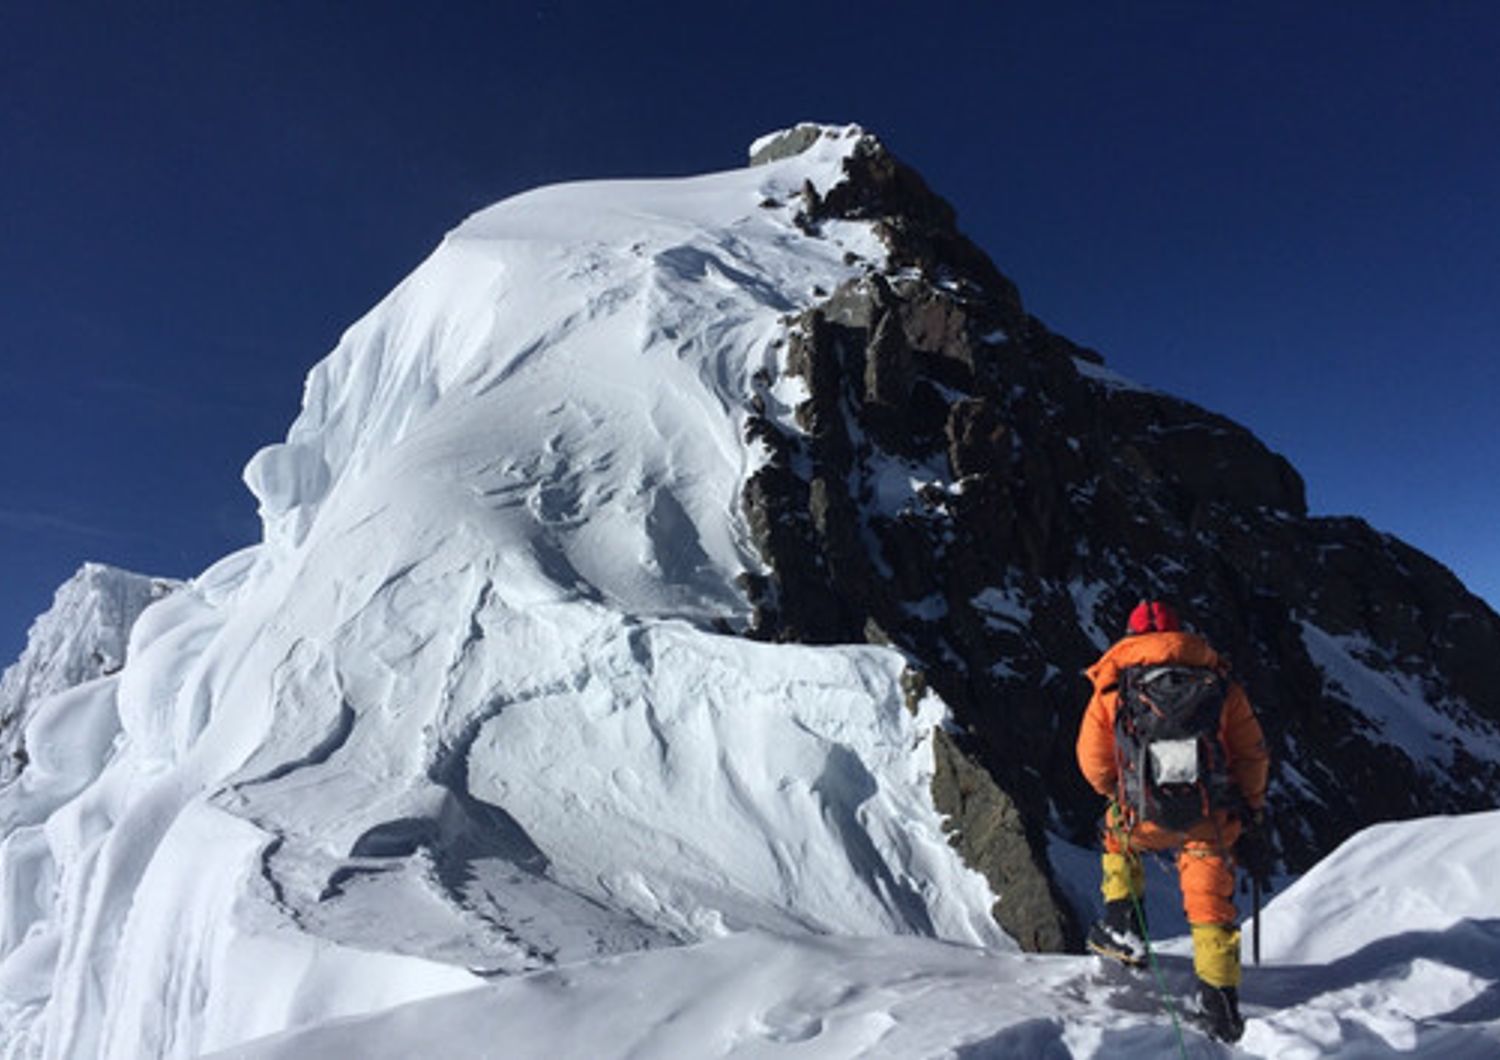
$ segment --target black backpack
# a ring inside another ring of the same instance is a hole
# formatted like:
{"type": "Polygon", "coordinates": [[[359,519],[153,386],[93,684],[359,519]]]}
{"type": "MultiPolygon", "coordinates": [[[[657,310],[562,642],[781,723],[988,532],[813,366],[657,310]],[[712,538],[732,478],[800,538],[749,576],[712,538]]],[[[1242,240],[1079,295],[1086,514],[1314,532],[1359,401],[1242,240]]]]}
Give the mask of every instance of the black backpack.
{"type": "Polygon", "coordinates": [[[1175,831],[1183,831],[1232,802],[1232,788],[1218,731],[1229,684],[1223,675],[1211,668],[1179,665],[1131,666],[1121,671],[1114,733],[1122,802],[1130,816],[1175,831]]]}

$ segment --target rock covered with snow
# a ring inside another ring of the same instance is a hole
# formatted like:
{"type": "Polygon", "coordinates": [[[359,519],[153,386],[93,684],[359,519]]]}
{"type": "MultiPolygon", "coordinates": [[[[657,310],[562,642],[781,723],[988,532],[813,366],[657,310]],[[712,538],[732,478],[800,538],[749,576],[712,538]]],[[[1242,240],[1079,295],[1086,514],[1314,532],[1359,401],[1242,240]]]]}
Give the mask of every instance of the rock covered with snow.
{"type": "Polygon", "coordinates": [[[88,563],[56,591],[53,606],[36,620],[29,632],[27,646],[20,658],[0,675],[0,786],[12,779],[30,758],[26,737],[29,720],[45,700],[118,671],[124,664],[129,633],[141,611],[176,587],[172,581],[138,575],[101,564],[88,563]]]}
{"type": "Polygon", "coordinates": [[[739,635],[753,619],[739,576],[762,568],[739,499],[744,482],[768,457],[747,430],[756,380],[778,373],[785,321],[852,277],[884,266],[885,248],[866,221],[800,222],[806,198],[836,195],[851,156],[873,149],[861,133],[841,133],[766,166],[698,178],[566,185],[523,194],[468,218],[312,372],[288,439],[254,456],[245,472],[265,520],[264,543],[219,563],[134,622],[123,669],[95,686],[49,749],[86,749],[87,763],[28,771],[0,794],[0,1056],[192,1056],[272,1033],[454,991],[496,976],[753,930],[795,934],[921,935],[1009,949],[989,910],[996,897],[953,851],[929,793],[944,704],[905,682],[906,658],[886,647],[769,645],[739,635]]]}
{"type": "MultiPolygon", "coordinates": [[[[1309,517],[1300,475],[1248,431],[1219,415],[1126,379],[1025,311],[1014,285],[959,230],[953,209],[887,151],[856,151],[847,181],[826,195],[804,195],[803,228],[865,220],[889,247],[885,268],[852,277],[792,323],[783,373],[764,379],[754,429],[772,457],[747,482],[745,502],[755,540],[771,572],[749,580],[759,636],[822,643],[865,640],[899,647],[952,708],[963,732],[953,746],[983,765],[1028,824],[1026,844],[1007,838],[972,849],[973,831],[956,837],[998,887],[1007,866],[1045,857],[1044,822],[1085,843],[1102,808],[1077,771],[1073,746],[1090,689],[1081,672],[1121,633],[1129,609],[1142,597],[1167,597],[1235,663],[1272,743],[1274,820],[1287,864],[1303,869],[1362,826],[1393,817],[1483,809],[1500,801],[1500,618],[1433,560],[1356,520],[1309,517]]],[[[963,818],[962,801],[944,801],[944,811],[963,818]]]]}
{"type": "Polygon", "coordinates": [[[757,166],[793,157],[806,151],[823,140],[858,140],[866,137],[865,131],[857,125],[836,126],[824,123],[804,122],[789,128],[769,133],[755,140],[747,151],[750,166],[757,166]]]}

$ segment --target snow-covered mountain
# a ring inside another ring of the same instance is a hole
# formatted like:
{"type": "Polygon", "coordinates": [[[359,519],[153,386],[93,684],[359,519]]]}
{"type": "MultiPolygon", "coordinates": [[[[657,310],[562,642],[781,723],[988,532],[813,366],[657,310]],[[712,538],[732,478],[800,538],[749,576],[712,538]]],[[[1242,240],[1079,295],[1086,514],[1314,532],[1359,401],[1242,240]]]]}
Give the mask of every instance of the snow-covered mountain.
{"type": "MultiPolygon", "coordinates": [[[[0,785],[10,782],[31,759],[24,740],[32,710],[42,702],[114,674],[123,666],[129,633],[142,610],[177,587],[175,582],[145,577],[91,562],[57,590],[52,608],[32,625],[23,657],[0,674],[0,785]]],[[[72,739],[43,729],[35,743],[42,755],[68,746],[72,739]]],[[[108,696],[108,692],[97,688],[81,691],[73,699],[79,702],[108,696]]],[[[88,708],[68,707],[54,710],[60,721],[67,715],[86,713],[88,708]]],[[[39,762],[32,781],[47,767],[39,762]]]]}
{"type": "Polygon", "coordinates": [[[1363,826],[1388,819],[1489,809],[1500,803],[1500,617],[1433,559],[1358,520],[1310,514],[1297,470],[1238,423],[1127,379],[1026,312],[1015,287],[959,229],[953,209],[891,153],[875,148],[851,156],[846,181],[828,194],[805,193],[798,223],[811,235],[850,221],[872,222],[888,250],[884,268],[853,278],[792,320],[780,386],[806,389],[789,425],[772,404],[751,425],[772,455],[744,488],[750,526],[771,575],[750,581],[757,636],[816,643],[875,642],[897,646],[912,660],[913,678],[939,692],[958,722],[954,740],[939,740],[938,806],[955,820],[966,855],[1006,897],[997,915],[1027,948],[1055,949],[1079,938],[1067,900],[1044,884],[1052,831],[1086,844],[1096,833],[1100,801],[1077,772],[1073,746],[1090,687],[1081,674],[1123,630],[1123,618],[1141,597],[1166,597],[1231,660],[1258,711],[1272,751],[1271,819],[1284,865],[1301,872],[1363,826]]]}
{"type": "MultiPolygon", "coordinates": [[[[260,501],[265,539],[181,586],[86,567],[0,684],[10,772],[0,792],[0,1057],[644,1055],[845,1056],[1157,1055],[1177,1038],[1142,984],[1104,978],[1084,959],[1021,953],[1061,942],[1065,918],[1091,902],[1093,857],[1067,843],[1054,777],[1030,785],[976,745],[972,694],[953,676],[995,651],[994,688],[1023,673],[1043,638],[1067,657],[1107,608],[1044,570],[1058,522],[1014,489],[995,538],[1044,564],[1025,579],[986,559],[954,581],[923,557],[945,511],[998,503],[970,473],[993,451],[1022,452],[963,392],[994,358],[1035,373],[1043,409],[1059,402],[1037,365],[1065,360],[1086,394],[1136,393],[1023,314],[1013,290],[915,178],[858,128],[804,127],[754,144],[758,166],[694,179],[558,185],[502,202],[466,220],[312,372],[288,440],[253,457],[245,479],[260,501]],[[971,612],[971,639],[931,634],[971,612]],[[923,448],[947,436],[950,468],[923,448]]],[[[1497,903],[1478,887],[1493,814],[1367,835],[1268,909],[1266,955],[1283,974],[1247,981],[1248,1048],[1268,1057],[1388,1044],[1494,1042],[1496,965],[1470,951],[1492,935],[1497,903]],[[1440,846],[1452,873],[1438,880],[1415,867],[1440,846]],[[1336,903],[1380,919],[1349,928],[1336,903]],[[1373,865],[1403,865],[1371,888],[1373,865]],[[1421,889],[1395,900],[1382,883],[1421,889]]],[[[1309,624],[1302,634],[1339,688],[1361,701],[1380,647],[1309,624]]],[[[1484,759],[1493,737],[1457,699],[1442,704],[1484,759]]],[[[1181,940],[1163,946],[1169,988],[1179,992],[1189,974],[1181,940]]],[[[1396,685],[1418,730],[1435,731],[1418,685],[1396,685]]],[[[1169,925],[1170,894],[1156,887],[1153,923],[1169,925]]],[[[998,376],[1023,412],[1023,380],[998,376]]],[[[1220,451],[1259,456],[1234,435],[1220,451]]]]}
{"type": "MultiPolygon", "coordinates": [[[[38,766],[0,793],[6,946],[0,1032],[11,1055],[128,1057],[195,1054],[271,1032],[467,986],[473,979],[753,929],[850,935],[910,933],[1003,947],[985,882],[958,862],[927,794],[940,701],[907,701],[901,654],[877,647],[805,648],[760,644],[735,635],[750,611],[734,580],[757,563],[736,502],[739,486],[764,456],[744,436],[753,376],[775,370],[781,320],[883,253],[867,226],[848,224],[811,239],[791,222],[802,187],[833,188],[860,134],[851,128],[766,167],[689,180],[561,186],[524,195],[469,218],[314,370],[287,442],[258,453],[245,472],[265,516],[265,544],[229,557],[135,621],[122,669],[92,703],[87,737],[104,748],[66,764],[69,801],[41,797],[38,766]]],[[[60,707],[55,696],[31,707],[25,741],[38,762],[60,707]]]]}

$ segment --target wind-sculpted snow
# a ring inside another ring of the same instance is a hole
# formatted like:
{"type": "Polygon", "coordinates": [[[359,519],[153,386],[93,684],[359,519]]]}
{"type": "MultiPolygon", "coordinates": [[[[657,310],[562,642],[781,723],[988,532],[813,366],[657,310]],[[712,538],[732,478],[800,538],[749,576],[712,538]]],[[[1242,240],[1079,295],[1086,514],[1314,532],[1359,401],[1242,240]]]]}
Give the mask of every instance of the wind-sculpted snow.
{"type": "Polygon", "coordinates": [[[827,191],[858,138],[856,130],[834,132],[799,157],[744,171],[688,180],[561,186],[518,197],[467,220],[314,370],[287,442],[257,454],[245,471],[265,518],[264,544],[226,559],[136,620],[122,671],[47,699],[33,767],[0,793],[0,1056],[184,1058],[260,1036],[458,990],[490,977],[753,930],[818,934],[923,934],[1004,948],[984,881],[960,865],[930,804],[931,730],[945,715],[937,699],[906,703],[900,655],[874,647],[823,649],[758,644],[735,634],[749,616],[734,579],[757,566],[737,504],[745,478],[762,457],[744,435],[754,376],[775,370],[782,321],[883,253],[866,226],[828,223],[812,236],[793,224],[803,185],[827,191]]]}
{"type": "MultiPolygon", "coordinates": [[[[273,1038],[233,1051],[234,1060],[290,1060],[313,1056],[356,1056],[370,1060],[437,1054],[452,1060],[508,1055],[584,1060],[613,1055],[648,1059],[794,1056],[808,1060],[1025,1057],[1152,1058],[1178,1056],[1359,1057],[1402,1055],[1472,1058],[1500,1055],[1500,912],[1487,877],[1500,849],[1500,813],[1381,826],[1355,837],[1264,910],[1263,965],[1247,968],[1242,995],[1248,1029],[1235,1050],[1215,1045],[1189,1024],[1180,1037],[1150,976],[1101,967],[1096,958],[998,953],[910,937],[852,938],[749,932],[673,950],[599,960],[557,971],[539,972],[368,1017],[273,1038]]],[[[1158,957],[1167,994],[1180,1008],[1193,987],[1189,941],[1180,937],[1164,944],[1158,957]]]]}

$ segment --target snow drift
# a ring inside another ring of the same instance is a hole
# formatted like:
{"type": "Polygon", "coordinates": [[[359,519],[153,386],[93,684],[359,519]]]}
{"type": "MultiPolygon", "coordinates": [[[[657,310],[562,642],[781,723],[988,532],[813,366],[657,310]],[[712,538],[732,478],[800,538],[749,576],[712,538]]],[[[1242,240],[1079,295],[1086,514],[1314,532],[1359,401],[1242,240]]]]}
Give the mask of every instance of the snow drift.
{"type": "Polygon", "coordinates": [[[985,883],[960,865],[929,802],[930,733],[945,711],[935,699],[906,703],[900,655],[883,649],[770,647],[732,635],[747,619],[735,578],[757,565],[737,508],[740,486],[761,456],[743,435],[753,378],[775,373],[781,320],[882,254],[867,227],[843,223],[811,237],[792,224],[793,200],[806,182],[826,192],[861,133],[831,129],[801,155],[754,169],[688,180],[569,185],[526,194],[470,217],[312,372],[288,441],[257,454],[245,471],[266,523],[264,544],[226,559],[135,621],[122,669],[83,711],[46,686],[32,719],[68,713],[85,731],[30,742],[90,746],[92,753],[28,771],[1,792],[4,930],[0,969],[0,1053],[13,1056],[189,1056],[278,1031],[468,987],[480,978],[756,929],[780,933],[917,934],[1003,947],[985,883]]]}
{"type": "MultiPolygon", "coordinates": [[[[1243,994],[1248,1031],[1235,1049],[1208,1042],[1190,1026],[1179,1035],[1150,977],[1101,968],[1096,959],[990,952],[913,937],[847,938],[745,933],[680,949],[606,959],[556,972],[536,973],[367,1017],[269,1039],[230,1053],[237,1060],[287,1060],[315,1055],[388,1060],[434,1052],[456,1059],[508,1055],[584,1060],[602,1056],[672,1057],[924,1058],[1248,1056],[1268,1059],[1408,1055],[1478,1058],[1500,1053],[1500,908],[1487,881],[1500,850],[1500,813],[1380,825],[1355,837],[1265,909],[1264,965],[1247,970],[1243,994]]],[[[1179,938],[1159,956],[1167,995],[1180,1005],[1193,984],[1189,939],[1179,938]]]]}

